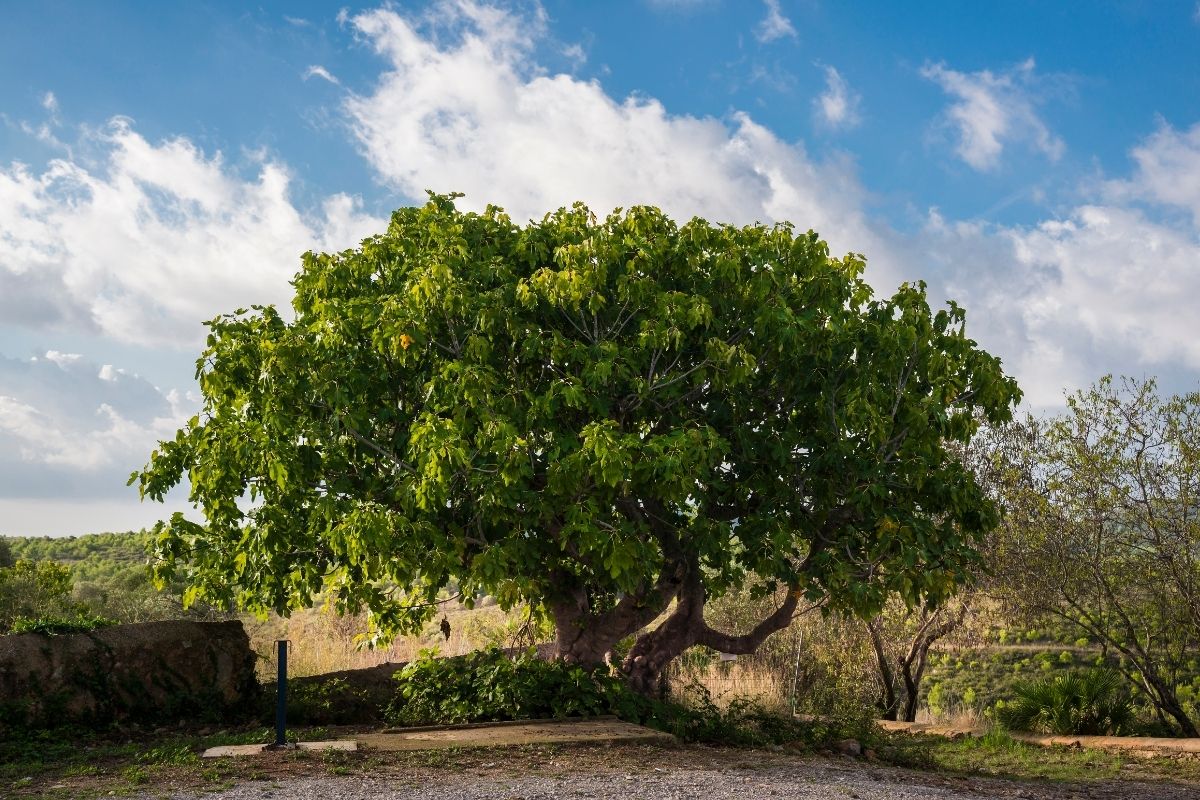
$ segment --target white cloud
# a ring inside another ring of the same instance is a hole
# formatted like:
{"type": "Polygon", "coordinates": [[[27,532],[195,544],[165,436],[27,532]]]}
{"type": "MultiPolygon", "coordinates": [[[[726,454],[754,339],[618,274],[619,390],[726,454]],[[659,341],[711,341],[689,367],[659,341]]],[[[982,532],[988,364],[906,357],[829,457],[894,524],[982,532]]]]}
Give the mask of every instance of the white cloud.
{"type": "Polygon", "coordinates": [[[1155,204],[1179,208],[1191,214],[1194,227],[1200,228],[1200,121],[1186,131],[1178,131],[1165,124],[1131,152],[1137,167],[1134,176],[1127,180],[1110,182],[1105,188],[1110,197],[1119,200],[1131,199],[1142,200],[1155,204]]]}
{"type": "Polygon", "coordinates": [[[50,350],[45,353],[45,359],[57,365],[61,368],[65,369],[70,365],[82,359],[82,354],[64,353],[54,350],[50,350]]]}
{"type": "Polygon", "coordinates": [[[158,440],[168,438],[200,404],[195,395],[163,391],[126,370],[97,365],[81,355],[51,351],[30,359],[0,358],[0,534],[31,535],[73,535],[108,530],[139,529],[186,507],[186,487],[171,493],[165,505],[138,502],[137,491],[125,485],[129,473],[144,464],[158,440]]]}
{"type": "Polygon", "coordinates": [[[53,92],[46,92],[43,97],[42,101],[42,105],[44,109],[52,114],[56,114],[59,108],[57,98],[53,92]]]}
{"type": "Polygon", "coordinates": [[[108,365],[98,366],[80,355],[50,351],[39,357],[20,359],[0,357],[0,497],[42,496],[68,487],[76,494],[118,494],[129,471],[144,463],[158,439],[169,438],[198,405],[198,398],[173,391],[163,392],[140,377],[108,365]]]}
{"type": "Polygon", "coordinates": [[[997,168],[1005,145],[1010,142],[1026,142],[1052,160],[1058,160],[1065,148],[1063,142],[1048,129],[1035,110],[1035,87],[1038,82],[1032,57],[1012,69],[998,74],[987,70],[971,73],[959,72],[948,68],[943,64],[928,64],[922,68],[921,75],[939,85],[954,101],[946,111],[944,123],[956,131],[958,138],[956,152],[969,165],[980,172],[997,168]]]}
{"type": "Polygon", "coordinates": [[[1200,295],[1200,238],[1195,230],[1180,229],[1148,218],[1138,209],[1115,206],[1082,205],[1059,220],[1047,220],[1036,225],[1007,227],[964,222],[948,223],[934,212],[920,240],[942,269],[944,289],[967,307],[971,335],[993,352],[1002,355],[1035,406],[1058,406],[1062,401],[1062,390],[1083,388],[1105,373],[1160,374],[1169,383],[1193,383],[1200,368],[1200,341],[1195,336],[1194,298],[1200,295]]]}
{"type": "Polygon", "coordinates": [[[961,300],[969,312],[972,335],[994,352],[1003,354],[1035,406],[1059,406],[1062,390],[1082,388],[1107,373],[1159,375],[1170,391],[1195,390],[1200,369],[1200,339],[1196,335],[1195,298],[1200,296],[1200,199],[1195,188],[1200,184],[1200,124],[1182,132],[1165,126],[1132,149],[1133,173],[1129,178],[1102,183],[1102,197],[1068,210],[1063,216],[1027,226],[998,226],[975,222],[948,222],[934,211],[919,239],[942,276],[948,294],[961,300]]]}
{"type": "Polygon", "coordinates": [[[304,80],[314,77],[320,78],[332,84],[341,86],[340,81],[325,68],[319,65],[310,65],[302,76],[304,80]]]}
{"type": "Polygon", "coordinates": [[[562,53],[572,65],[573,67],[577,69],[587,62],[587,54],[583,47],[580,43],[574,43],[563,48],[562,53]]]}
{"type": "Polygon", "coordinates": [[[289,196],[289,174],[284,164],[260,158],[255,164],[257,175],[244,180],[218,153],[209,157],[183,137],[152,144],[138,134],[128,120],[114,119],[103,131],[89,133],[89,145],[100,151],[99,166],[68,158],[55,160],[39,173],[19,163],[0,169],[0,311],[12,301],[16,319],[27,326],[62,324],[84,326],[121,341],[192,346],[203,339],[201,321],[250,303],[289,304],[289,281],[305,248],[341,249],[384,227],[383,221],[364,216],[355,201],[344,195],[328,196],[319,211],[305,215],[294,206],[289,196]]]}
{"type": "MultiPolygon", "coordinates": [[[[1112,201],[1069,208],[1062,218],[1016,228],[943,219],[934,213],[925,229],[905,236],[865,214],[869,198],[846,161],[816,162],[800,143],[785,142],[742,112],[726,120],[673,115],[653,98],[612,99],[595,83],[547,73],[532,56],[538,43],[530,25],[500,26],[500,33],[471,25],[433,32],[389,9],[353,18],[355,27],[389,64],[371,94],[351,97],[346,108],[365,155],[384,180],[412,197],[426,189],[467,191],[463,205],[477,209],[493,201],[522,221],[581,198],[599,213],[636,203],[654,203],[678,220],[696,215],[733,223],[785,220],[820,231],[835,252],[862,251],[869,259],[868,278],[881,292],[890,292],[901,279],[926,278],[934,297],[955,297],[967,307],[971,335],[1005,360],[1036,405],[1061,405],[1063,389],[1085,386],[1106,372],[1140,371],[1148,364],[1162,375],[1195,375],[1200,347],[1185,322],[1194,319],[1190,298],[1200,295],[1198,231],[1153,218],[1115,196],[1143,197],[1191,208],[1200,171],[1192,162],[1195,132],[1161,131],[1134,150],[1135,174],[1129,181],[1109,183],[1112,201]]],[[[1026,79],[991,76],[983,82],[993,87],[1026,79]]],[[[1000,145],[1016,135],[1011,120],[997,140],[1000,145]]],[[[1004,92],[998,115],[1009,114],[1012,97],[1004,92]]]]}
{"type": "Polygon", "coordinates": [[[780,6],[780,0],[764,0],[767,12],[766,17],[755,27],[755,36],[760,42],[767,43],[781,38],[788,37],[797,38],[797,33],[789,18],[782,13],[780,6]]]}
{"type": "Polygon", "coordinates": [[[826,90],[814,99],[813,106],[819,123],[834,129],[848,129],[854,127],[860,123],[859,107],[861,99],[860,95],[852,89],[836,69],[831,66],[825,66],[826,90]]]}
{"type": "MultiPolygon", "coordinates": [[[[389,64],[370,94],[350,96],[345,107],[364,154],[383,179],[410,197],[420,197],[426,189],[466,192],[462,205],[479,210],[489,202],[503,206],[517,221],[541,217],[547,212],[581,199],[598,213],[636,204],[653,204],[680,221],[699,215],[714,221],[739,222],[787,220],[818,230],[836,251],[881,252],[861,210],[862,191],[850,162],[814,162],[801,144],[786,143],[742,112],[724,120],[670,114],[656,99],[635,96],[619,101],[609,97],[598,83],[560,74],[547,74],[532,56],[543,31],[538,20],[505,15],[480,24],[480,8],[466,2],[454,5],[442,20],[453,28],[434,28],[387,8],[353,17],[353,26],[389,64]]],[[[871,269],[872,280],[894,285],[881,256],[871,269]]]]}

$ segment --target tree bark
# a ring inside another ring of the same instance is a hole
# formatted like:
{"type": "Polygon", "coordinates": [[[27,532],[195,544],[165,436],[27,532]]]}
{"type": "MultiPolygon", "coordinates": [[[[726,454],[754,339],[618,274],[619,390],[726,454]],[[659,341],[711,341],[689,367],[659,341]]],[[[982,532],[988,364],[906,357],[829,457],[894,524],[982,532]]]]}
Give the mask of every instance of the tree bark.
{"type": "Polygon", "coordinates": [[[652,694],[660,689],[662,672],[672,660],[693,645],[703,645],[725,653],[736,654],[754,653],[768,636],[787,627],[794,617],[798,602],[798,594],[791,590],[779,607],[745,635],[733,635],[714,630],[704,620],[703,613],[706,596],[699,568],[694,566],[689,569],[678,596],[678,604],[666,621],[654,630],[641,634],[626,659],[622,668],[634,689],[645,694],[652,694]]]}
{"type": "MultiPolygon", "coordinates": [[[[600,612],[593,611],[585,588],[577,587],[571,591],[561,593],[548,604],[555,625],[557,657],[570,663],[593,665],[608,662],[615,645],[622,639],[644,628],[665,610],[682,586],[687,569],[683,564],[677,561],[665,563],[656,582],[644,590],[627,594],[621,598],[613,608],[600,612]]],[[[557,585],[569,585],[570,579],[563,574],[555,577],[557,585]]]]}
{"type": "Polygon", "coordinates": [[[661,689],[661,675],[668,663],[694,643],[699,629],[703,624],[704,590],[698,571],[690,571],[679,593],[676,608],[656,629],[640,634],[621,667],[632,688],[637,692],[648,695],[654,694],[661,689]]]}
{"type": "Polygon", "coordinates": [[[899,700],[897,696],[895,677],[883,644],[882,635],[878,628],[878,620],[874,618],[865,622],[876,658],[882,690],[882,696],[880,704],[881,718],[885,720],[893,721],[897,719],[899,704],[899,700]]]}
{"type": "Polygon", "coordinates": [[[1157,695],[1156,705],[1176,721],[1185,737],[1193,738],[1200,737],[1200,731],[1184,709],[1177,697],[1174,689],[1158,675],[1157,670],[1152,669],[1148,672],[1143,668],[1143,675],[1154,690],[1153,694],[1157,695]]]}

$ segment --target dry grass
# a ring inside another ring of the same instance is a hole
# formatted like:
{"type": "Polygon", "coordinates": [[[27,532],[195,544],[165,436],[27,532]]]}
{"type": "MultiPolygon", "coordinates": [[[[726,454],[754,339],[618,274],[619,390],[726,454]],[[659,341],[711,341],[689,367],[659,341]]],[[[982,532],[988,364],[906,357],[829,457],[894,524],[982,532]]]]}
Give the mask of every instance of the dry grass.
{"type": "Polygon", "coordinates": [[[341,616],[319,607],[298,612],[287,618],[272,615],[262,620],[251,617],[243,620],[253,649],[260,657],[258,668],[262,679],[274,678],[276,666],[276,641],[283,638],[289,641],[288,671],[291,676],[300,677],[352,669],[369,668],[380,664],[411,661],[422,649],[436,648],[441,655],[460,655],[493,644],[505,645],[508,632],[515,627],[512,614],[507,614],[494,606],[470,610],[457,606],[446,609],[445,616],[450,625],[450,637],[444,637],[440,629],[441,615],[419,635],[398,638],[387,647],[371,648],[360,645],[355,639],[366,631],[366,622],[363,616],[341,616]]]}
{"type": "Polygon", "coordinates": [[[927,706],[922,706],[919,710],[915,721],[919,723],[935,723],[961,729],[978,728],[987,728],[990,723],[976,707],[957,704],[937,714],[932,714],[927,706]]]}
{"type": "Polygon", "coordinates": [[[715,661],[700,667],[686,667],[677,663],[670,669],[669,679],[672,686],[684,691],[689,687],[696,686],[703,688],[718,706],[724,708],[735,700],[750,699],[767,706],[787,706],[789,698],[790,680],[752,658],[743,658],[733,661],[715,661]]]}

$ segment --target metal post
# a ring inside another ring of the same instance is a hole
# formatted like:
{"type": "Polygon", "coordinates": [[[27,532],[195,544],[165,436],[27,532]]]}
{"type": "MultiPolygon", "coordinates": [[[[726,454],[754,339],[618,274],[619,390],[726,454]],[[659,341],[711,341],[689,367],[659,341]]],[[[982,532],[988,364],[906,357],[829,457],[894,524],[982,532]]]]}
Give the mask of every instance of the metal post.
{"type": "Polygon", "coordinates": [[[278,748],[287,748],[286,733],[287,676],[287,640],[277,640],[278,651],[277,666],[277,697],[276,720],[276,738],[273,747],[278,748]]]}
{"type": "Polygon", "coordinates": [[[793,679],[791,683],[789,700],[793,717],[796,713],[796,698],[799,675],[799,668],[803,638],[803,632],[797,638],[794,666],[793,679]]]}

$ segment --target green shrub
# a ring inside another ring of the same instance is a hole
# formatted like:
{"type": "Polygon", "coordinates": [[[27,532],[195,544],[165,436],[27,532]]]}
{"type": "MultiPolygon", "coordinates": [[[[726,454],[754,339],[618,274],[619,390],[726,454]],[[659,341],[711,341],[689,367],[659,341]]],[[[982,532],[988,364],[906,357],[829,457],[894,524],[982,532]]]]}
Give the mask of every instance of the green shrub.
{"type": "Polygon", "coordinates": [[[68,567],[49,561],[34,561],[22,559],[10,567],[0,567],[0,634],[12,632],[14,622],[21,618],[33,618],[73,616],[87,611],[86,607],[71,600],[72,582],[71,572],[68,567]]]}
{"type": "Polygon", "coordinates": [[[586,716],[609,713],[627,701],[625,695],[632,694],[622,681],[601,671],[589,671],[578,665],[539,660],[532,648],[514,659],[494,648],[451,658],[437,658],[428,650],[396,674],[399,688],[386,713],[388,720],[398,724],[417,725],[553,717],[586,716]]]}
{"type": "Polygon", "coordinates": [[[391,723],[406,725],[440,724],[612,714],[624,720],[666,731],[685,741],[755,746],[795,743],[816,747],[851,735],[865,740],[875,730],[867,708],[859,718],[824,719],[814,722],[800,721],[748,699],[735,699],[724,708],[718,707],[705,687],[695,681],[677,691],[678,700],[655,699],[635,693],[622,679],[602,670],[537,659],[532,649],[514,657],[494,648],[451,658],[436,658],[431,651],[423,651],[420,657],[396,673],[399,688],[385,715],[391,723]]]}
{"type": "Polygon", "coordinates": [[[102,617],[81,610],[70,616],[45,616],[34,618],[19,616],[12,621],[10,633],[14,634],[31,632],[51,635],[77,633],[90,631],[99,628],[117,624],[116,621],[102,617]]]}
{"type": "Polygon", "coordinates": [[[1045,680],[1018,684],[1014,688],[1015,698],[998,708],[997,715],[1000,722],[1009,729],[1068,735],[1103,735],[1124,733],[1134,724],[1134,716],[1131,701],[1120,675],[1112,670],[1094,669],[1079,673],[1072,673],[1045,680]]]}

